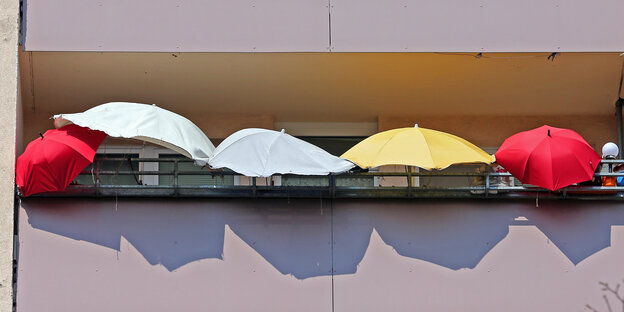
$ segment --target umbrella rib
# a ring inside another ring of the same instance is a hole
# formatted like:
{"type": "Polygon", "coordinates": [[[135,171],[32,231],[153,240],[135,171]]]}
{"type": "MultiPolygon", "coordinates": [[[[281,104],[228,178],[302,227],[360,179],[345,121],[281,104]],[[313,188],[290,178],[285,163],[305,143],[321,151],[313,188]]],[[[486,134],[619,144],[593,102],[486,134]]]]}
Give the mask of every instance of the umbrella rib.
{"type": "MultiPolygon", "coordinates": [[[[574,157],[574,159],[577,163],[580,168],[585,168],[587,160],[579,159],[579,155],[576,153],[572,153],[574,157]]],[[[593,168],[594,172],[598,167],[598,164],[593,164],[593,168]]],[[[575,139],[565,138],[567,140],[573,140],[575,139]]],[[[593,171],[591,174],[592,174],[593,177],[593,171]]],[[[599,157],[598,155],[595,156],[599,157]]]]}
{"type": "MultiPolygon", "coordinates": [[[[377,163],[377,160],[381,152],[385,147],[387,145],[388,145],[391,140],[394,139],[394,136],[393,136],[387,140],[386,141],[378,150],[374,158],[373,162],[370,163],[368,167],[369,168],[375,168],[370,166],[371,164],[375,164],[377,163]]],[[[377,167],[383,165],[390,165],[388,164],[383,164],[376,166],[377,167]]]]}
{"type": "MultiPolygon", "coordinates": [[[[465,148],[467,148],[471,150],[478,156],[484,156],[484,157],[489,159],[490,161],[491,162],[485,164],[491,164],[492,162],[492,155],[491,155],[480,148],[473,143],[463,138],[449,133],[443,132],[442,131],[443,134],[451,139],[461,142],[465,148]]],[[[456,164],[460,164],[475,163],[477,162],[465,162],[461,161],[463,162],[455,162],[450,165],[456,164]]],[[[482,162],[480,161],[476,161],[480,163],[482,162]]]]}
{"type": "MultiPolygon", "coordinates": [[[[524,181],[520,180],[524,183],[545,187],[543,185],[537,185],[541,183],[536,184],[534,180],[532,179],[531,178],[531,174],[532,170],[527,170],[526,165],[531,162],[530,160],[532,156],[534,156],[535,151],[537,150],[537,146],[541,144],[547,143],[542,139],[536,146],[529,154],[525,161],[523,179],[524,181]],[[526,181],[528,182],[523,182],[526,181]]],[[[554,178],[554,174],[552,162],[552,150],[550,144],[545,144],[548,148],[549,152],[547,153],[549,154],[548,158],[550,161],[550,179],[548,182],[550,187],[554,187],[554,183],[552,179],[553,176],[554,178]]]]}
{"type": "MultiPolygon", "coordinates": [[[[391,140],[393,140],[396,136],[401,134],[405,132],[401,131],[394,135],[385,142],[379,149],[379,151],[384,150],[385,146],[389,144],[391,140]]],[[[415,165],[409,164],[403,164],[393,163],[391,164],[381,164],[384,165],[403,165],[414,166],[422,168],[428,170],[427,168],[415,165]]],[[[415,129],[413,128],[402,128],[407,130],[406,131],[412,131],[415,129]]],[[[418,132],[422,135],[423,139],[427,144],[427,142],[424,135],[423,136],[422,132],[418,132]]],[[[379,153],[377,153],[374,164],[375,163],[376,163],[377,158],[379,157],[379,153]]],[[[429,154],[431,157],[431,152],[428,146],[427,147],[429,150],[429,154]]]]}
{"type": "MultiPolygon", "coordinates": [[[[370,165],[375,164],[379,156],[379,152],[377,152],[374,158],[364,167],[361,166],[357,163],[356,162],[346,158],[344,158],[354,163],[363,168],[374,168],[374,167],[370,165]]],[[[395,137],[393,136],[387,140],[378,148],[378,151],[381,151],[389,142],[391,140],[395,137]]],[[[359,143],[355,146],[352,149],[356,147],[361,144],[365,143],[366,140],[370,139],[375,136],[382,134],[383,132],[374,135],[366,139],[359,143]]],[[[344,153],[345,154],[351,150],[351,149],[344,153]]],[[[374,166],[376,167],[381,166],[381,165],[377,165],[379,166],[374,166]]],[[[392,130],[387,130],[390,131],[394,131],[392,130]]],[[[387,164],[382,164],[382,165],[386,165],[387,164]]]]}
{"type": "Polygon", "coordinates": [[[268,161],[269,163],[269,159],[271,156],[271,150],[276,142],[280,137],[281,135],[285,135],[287,134],[279,133],[271,143],[270,145],[269,143],[269,147],[267,151],[267,156],[263,164],[262,172],[263,176],[267,176],[266,174],[267,166],[268,161]]]}
{"type": "Polygon", "coordinates": [[[550,155],[550,156],[548,159],[550,160],[552,183],[551,188],[554,190],[556,190],[558,185],[559,185],[559,176],[557,175],[555,175],[555,169],[553,157],[553,147],[551,142],[550,144],[548,144],[550,155]],[[555,178],[556,176],[557,180],[555,182],[555,178]]]}
{"type": "MultiPolygon", "coordinates": [[[[577,162],[579,166],[579,167],[583,168],[586,165],[583,160],[579,159],[577,155],[575,154],[574,153],[574,158],[577,162]]],[[[598,168],[597,164],[593,165],[594,166],[596,167],[593,167],[594,171],[598,168]]],[[[592,175],[593,177],[593,173],[592,171],[592,175]]]]}
{"type": "MultiPolygon", "coordinates": [[[[307,158],[310,159],[311,163],[317,164],[317,168],[321,168],[324,171],[328,171],[327,175],[328,174],[332,173],[332,168],[329,168],[325,163],[321,162],[318,158],[314,157],[309,153],[304,153],[306,154],[302,154],[307,158]]],[[[319,148],[320,152],[323,152],[330,156],[337,157],[335,156],[330,154],[313,144],[310,144],[317,148],[319,148]]],[[[343,160],[345,159],[340,159],[343,160]]],[[[344,160],[347,161],[349,160],[344,160]]]]}
{"type": "MultiPolygon", "coordinates": [[[[215,158],[228,147],[232,145],[237,142],[241,141],[241,140],[250,136],[253,135],[257,134],[258,133],[254,133],[249,135],[243,136],[242,136],[233,141],[227,146],[225,146],[223,150],[217,151],[219,152],[213,153],[213,155],[209,158],[215,158]]],[[[219,143],[219,146],[224,143],[222,141],[220,145],[219,143]]]]}
{"type": "MultiPolygon", "coordinates": [[[[422,132],[422,130],[420,130],[420,134],[421,134],[426,144],[425,145],[427,148],[429,157],[431,162],[434,166],[434,167],[427,169],[429,168],[420,167],[427,170],[435,169],[439,169],[437,167],[437,164],[434,162],[432,152],[428,142],[427,138],[422,132]]],[[[421,166],[416,166],[419,167],[421,166]]]]}
{"type": "MultiPolygon", "coordinates": [[[[110,127],[105,125],[101,123],[97,120],[89,119],[85,119],[81,116],[64,116],[67,115],[75,115],[73,114],[59,114],[60,118],[63,118],[78,126],[88,128],[92,130],[95,130],[103,132],[110,136],[115,137],[130,138],[132,137],[127,137],[123,136],[119,133],[111,131],[110,127]]],[[[81,114],[80,112],[76,114],[81,114]]]]}

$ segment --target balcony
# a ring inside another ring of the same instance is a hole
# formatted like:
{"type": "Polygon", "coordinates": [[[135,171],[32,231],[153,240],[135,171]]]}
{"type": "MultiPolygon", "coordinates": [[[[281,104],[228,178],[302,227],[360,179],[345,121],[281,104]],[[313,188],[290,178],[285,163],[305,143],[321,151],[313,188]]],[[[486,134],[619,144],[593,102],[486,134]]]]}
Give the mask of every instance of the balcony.
{"type": "MultiPolygon", "coordinates": [[[[123,197],[254,198],[305,198],[420,199],[432,198],[463,199],[572,199],[595,200],[624,200],[624,186],[602,186],[590,183],[570,186],[553,192],[542,188],[519,183],[505,184],[499,182],[501,178],[512,179],[509,173],[479,172],[464,170],[421,171],[407,170],[407,172],[385,172],[359,171],[323,176],[276,175],[269,178],[243,177],[231,170],[214,170],[193,166],[192,160],[180,158],[130,158],[108,157],[98,159],[73,182],[65,191],[33,195],[39,197],[123,197]],[[423,179],[436,180],[436,183],[419,183],[423,179]],[[392,179],[394,186],[388,186],[384,179],[392,179]]],[[[599,181],[603,177],[624,177],[624,172],[618,173],[594,173],[595,180],[599,181]]],[[[624,160],[603,160],[602,165],[624,164],[624,160]]]]}

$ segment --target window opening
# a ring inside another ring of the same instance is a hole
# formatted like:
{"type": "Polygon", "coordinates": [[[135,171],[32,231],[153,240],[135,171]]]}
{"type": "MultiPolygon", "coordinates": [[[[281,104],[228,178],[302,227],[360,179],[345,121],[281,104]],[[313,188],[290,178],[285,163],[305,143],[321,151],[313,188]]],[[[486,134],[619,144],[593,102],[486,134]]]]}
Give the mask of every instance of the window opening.
{"type": "MultiPolygon", "coordinates": [[[[178,185],[185,186],[216,185],[234,185],[234,175],[178,175],[178,185]]],[[[208,170],[196,165],[191,161],[187,162],[178,162],[178,171],[193,171],[197,172],[202,171],[208,170]]],[[[159,175],[158,180],[158,185],[172,186],[174,178],[173,175],[159,175]]],[[[174,169],[174,162],[159,162],[158,172],[172,172],[174,169]]],[[[169,154],[159,153],[158,158],[173,159],[189,159],[181,154],[169,154]]]]}
{"type": "MultiPolygon", "coordinates": [[[[88,185],[95,184],[95,165],[97,164],[99,171],[112,171],[116,172],[123,171],[131,171],[138,170],[139,166],[139,162],[129,160],[132,158],[138,158],[140,154],[128,153],[97,153],[94,158],[94,162],[87,167],[84,171],[93,172],[93,175],[88,175],[80,174],[71,184],[88,185]],[[123,158],[127,161],[107,160],[101,160],[105,158],[123,158]]],[[[101,185],[141,185],[143,184],[139,175],[100,175],[99,177],[101,185]]]]}

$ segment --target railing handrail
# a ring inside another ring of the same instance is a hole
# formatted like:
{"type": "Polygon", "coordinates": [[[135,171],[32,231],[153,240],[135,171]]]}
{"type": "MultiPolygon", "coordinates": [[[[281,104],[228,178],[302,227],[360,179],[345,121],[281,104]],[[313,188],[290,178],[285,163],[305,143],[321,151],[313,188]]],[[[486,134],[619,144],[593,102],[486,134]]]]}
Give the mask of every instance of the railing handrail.
{"type": "MultiPolygon", "coordinates": [[[[180,183],[179,178],[186,176],[207,176],[212,177],[243,176],[229,169],[211,169],[205,166],[198,170],[181,170],[178,163],[194,163],[191,159],[169,158],[105,157],[96,159],[92,170],[84,170],[81,175],[92,175],[94,184],[72,185],[64,192],[52,194],[45,194],[40,196],[113,196],[163,196],[216,197],[298,197],[365,198],[516,198],[534,197],[538,194],[545,194],[559,198],[573,198],[578,195],[586,199],[592,198],[603,199],[624,199],[624,187],[592,185],[570,186],[554,192],[538,187],[526,185],[511,185],[504,177],[512,177],[510,173],[490,172],[448,172],[435,170],[414,172],[410,169],[405,172],[386,172],[357,169],[339,174],[305,176],[290,174],[277,174],[272,177],[322,178],[327,180],[326,185],[299,186],[285,185],[278,186],[270,185],[258,185],[257,180],[265,179],[249,177],[249,185],[185,185],[180,183]],[[101,178],[108,176],[124,176],[132,174],[136,177],[157,176],[173,176],[172,185],[147,185],[143,184],[131,185],[103,184],[101,178]],[[173,163],[173,169],[159,170],[100,170],[102,161],[150,163],[173,163]],[[337,185],[339,179],[362,178],[371,179],[384,177],[405,178],[405,186],[359,186],[337,185]],[[456,177],[473,178],[471,185],[453,186],[432,186],[414,185],[413,178],[451,178],[456,177]],[[474,181],[481,181],[475,186],[474,181]]],[[[624,172],[614,173],[595,172],[594,177],[624,177],[624,172]]],[[[601,164],[624,164],[624,160],[603,160],[601,164]]]]}

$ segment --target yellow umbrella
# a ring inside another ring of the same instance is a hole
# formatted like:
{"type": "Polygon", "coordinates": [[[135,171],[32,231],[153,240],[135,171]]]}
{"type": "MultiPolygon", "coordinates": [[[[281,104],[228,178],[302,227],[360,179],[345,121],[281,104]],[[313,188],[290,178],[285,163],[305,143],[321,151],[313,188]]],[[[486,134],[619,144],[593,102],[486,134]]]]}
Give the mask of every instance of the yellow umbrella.
{"type": "Polygon", "coordinates": [[[371,168],[386,165],[404,165],[415,166],[426,169],[443,169],[453,164],[468,163],[492,163],[494,160],[492,156],[468,141],[456,136],[443,132],[422,128],[417,125],[412,128],[402,128],[385,131],[371,136],[356,145],[344,153],[341,157],[350,161],[363,168],[371,168]]]}

